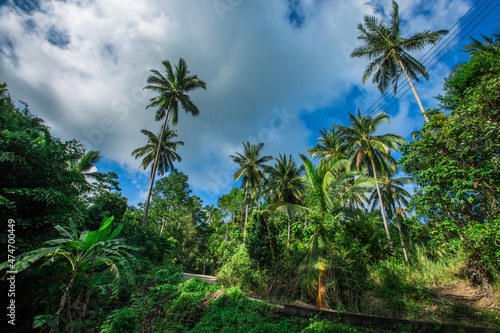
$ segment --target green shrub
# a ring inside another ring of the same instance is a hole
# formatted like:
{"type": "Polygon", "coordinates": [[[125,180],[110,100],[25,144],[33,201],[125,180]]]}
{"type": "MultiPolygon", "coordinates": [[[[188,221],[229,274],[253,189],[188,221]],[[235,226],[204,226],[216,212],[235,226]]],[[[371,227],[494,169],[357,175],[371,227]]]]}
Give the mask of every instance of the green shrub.
{"type": "Polygon", "coordinates": [[[137,311],[131,307],[126,307],[114,311],[108,317],[104,323],[101,328],[101,333],[112,333],[135,332],[139,332],[137,327],[139,320],[139,315],[137,311]]]}
{"type": "Polygon", "coordinates": [[[257,266],[253,264],[248,254],[247,250],[243,248],[239,248],[235,253],[220,269],[217,275],[218,279],[225,285],[230,286],[237,286],[246,292],[251,292],[263,295],[267,294],[268,285],[270,278],[266,276],[267,270],[259,270],[257,266]]]}
{"type": "Polygon", "coordinates": [[[308,327],[301,331],[301,333],[338,333],[353,333],[360,332],[348,324],[344,325],[337,323],[333,323],[327,320],[321,320],[323,321],[315,322],[311,323],[308,327]]]}
{"type": "Polygon", "coordinates": [[[249,256],[260,268],[268,268],[273,267],[277,260],[277,257],[281,251],[281,247],[278,238],[279,234],[274,222],[267,212],[254,212],[252,215],[246,240],[246,245],[249,256]]]}

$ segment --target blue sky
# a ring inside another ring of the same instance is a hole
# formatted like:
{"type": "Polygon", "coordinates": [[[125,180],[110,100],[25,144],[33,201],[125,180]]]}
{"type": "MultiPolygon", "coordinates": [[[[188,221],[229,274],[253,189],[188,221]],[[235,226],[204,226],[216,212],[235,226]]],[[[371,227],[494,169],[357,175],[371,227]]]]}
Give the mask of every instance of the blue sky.
{"type": "MultiPolygon", "coordinates": [[[[197,118],[182,113],[176,128],[185,145],[178,150],[183,160],[175,166],[188,175],[193,192],[209,204],[238,184],[230,179],[236,167],[227,156],[241,150],[243,141],[265,142],[264,154],[276,156],[280,153],[297,155],[313,145],[321,129],[337,125],[349,125],[347,112],[368,111],[381,95],[373,84],[361,85],[361,78],[366,62],[348,57],[353,48],[358,45],[356,27],[366,15],[386,16],[392,11],[390,0],[280,0],[270,1],[228,0],[144,1],[114,0],[46,1],[0,0],[0,81],[7,82],[13,99],[28,102],[32,112],[45,119],[54,135],[64,140],[77,138],[89,149],[102,151],[103,159],[96,167],[101,172],[114,171],[119,175],[120,186],[132,205],[145,199],[149,171],[138,171],[139,162],[130,156],[132,150],[145,144],[145,137],[139,132],[143,128],[157,132],[161,124],[154,121],[154,110],[144,110],[152,93],[142,90],[151,69],[162,70],[160,61],[167,59],[176,64],[180,56],[185,59],[191,72],[207,82],[207,90],[194,92],[191,97],[201,111],[197,118]]],[[[457,46],[451,47],[477,24],[470,34],[478,38],[480,32],[489,35],[498,24],[500,9],[496,1],[444,0],[400,0],[400,16],[404,19],[402,36],[408,36],[415,31],[449,29],[475,4],[478,9],[457,35],[445,49],[450,51],[430,72],[430,79],[416,85],[426,107],[436,106],[435,96],[440,93],[444,78],[457,63],[465,60],[466,54],[460,51],[468,36],[457,46]]],[[[424,122],[410,91],[389,109],[389,104],[382,107],[391,115],[391,124],[380,130],[407,136],[424,122]]]]}

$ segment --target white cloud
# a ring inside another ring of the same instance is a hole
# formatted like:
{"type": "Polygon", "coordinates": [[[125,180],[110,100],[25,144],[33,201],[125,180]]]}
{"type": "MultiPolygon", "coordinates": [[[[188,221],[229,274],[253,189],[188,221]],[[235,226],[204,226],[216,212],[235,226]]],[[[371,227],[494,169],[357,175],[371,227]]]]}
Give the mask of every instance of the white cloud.
{"type": "MultiPolygon", "coordinates": [[[[27,14],[7,6],[0,7],[0,41],[9,41],[14,48],[0,53],[0,77],[8,83],[12,96],[28,102],[32,110],[47,121],[55,133],[65,139],[77,138],[85,142],[89,149],[99,149],[108,160],[116,161],[126,169],[137,170],[139,163],[130,156],[131,151],[145,143],[141,128],[158,131],[160,124],[153,121],[154,110],[144,110],[152,93],[142,90],[150,69],[161,69],[161,60],[168,59],[175,65],[180,57],[185,58],[191,72],[207,82],[207,90],[194,92],[191,97],[202,113],[196,118],[182,113],[177,127],[179,138],[186,143],[179,151],[183,158],[181,169],[190,176],[190,182],[198,191],[227,191],[233,183],[220,181],[216,189],[218,177],[235,169],[227,155],[241,149],[241,142],[253,139],[266,142],[265,154],[295,153],[305,150],[311,133],[298,116],[302,110],[311,112],[347,95],[353,86],[359,85],[366,62],[348,57],[356,42],[356,26],[365,14],[374,14],[373,8],[363,0],[347,1],[306,1],[301,5],[305,20],[299,29],[288,22],[287,1],[129,1],[41,1],[42,10],[27,14]],[[52,26],[69,36],[69,44],[62,46],[52,45],[45,38],[52,26]],[[277,122],[275,109],[282,113],[285,108],[294,118],[285,119],[287,124],[277,122]],[[33,28],[27,29],[27,20],[31,20],[33,28]],[[227,6],[216,9],[217,4],[227,6]]],[[[447,26],[466,10],[467,1],[440,0],[436,2],[422,1],[417,3],[429,8],[430,12],[411,21],[409,28],[419,30],[443,24],[447,26]]],[[[406,128],[416,113],[403,108],[393,121],[406,128]]],[[[372,84],[363,87],[368,92],[358,103],[362,107],[380,95],[372,84]]],[[[413,1],[401,1],[401,14],[408,15],[417,8],[413,1]]],[[[421,88],[424,99],[430,99],[433,88],[421,88]]]]}

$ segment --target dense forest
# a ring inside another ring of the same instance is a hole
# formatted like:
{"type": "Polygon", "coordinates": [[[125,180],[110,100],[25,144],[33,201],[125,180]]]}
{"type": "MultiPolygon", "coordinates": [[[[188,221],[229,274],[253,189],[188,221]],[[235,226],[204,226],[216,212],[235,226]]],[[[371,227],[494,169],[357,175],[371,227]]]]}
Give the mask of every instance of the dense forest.
{"type": "MultiPolygon", "coordinates": [[[[2,320],[15,322],[14,331],[68,332],[330,332],[377,331],[312,319],[286,319],[273,316],[273,306],[249,300],[245,294],[279,304],[300,301],[322,309],[477,326],[500,327],[500,30],[491,37],[473,41],[466,48],[469,57],[446,77],[438,109],[422,109],[426,121],[420,130],[412,134],[412,141],[391,133],[380,133],[379,126],[391,120],[385,112],[372,115],[349,109],[349,125],[332,124],[318,132],[317,145],[297,155],[265,156],[263,143],[243,142],[241,150],[229,156],[235,163],[234,179],[242,183],[209,206],[191,191],[188,176],[174,167],[182,159],[176,151],[182,143],[174,127],[182,110],[195,116],[200,112],[187,93],[209,87],[195,75],[191,75],[183,58],[174,67],[168,60],[162,63],[165,73],[152,69],[146,88],[157,93],[148,106],[156,111],[155,119],[163,124],[157,133],[144,129],[145,140],[131,153],[151,175],[147,201],[134,207],[121,195],[117,174],[91,171],[102,155],[73,140],[63,142],[52,135],[49,127],[27,107],[16,107],[5,83],[0,86],[0,214],[2,218],[2,283],[9,302],[15,301],[15,315],[9,318],[9,304],[2,320]],[[182,281],[182,272],[218,276],[219,285],[210,285],[198,280],[182,281]],[[469,292],[453,298],[450,287],[469,292]],[[408,193],[407,183],[416,187],[414,193],[408,193]]],[[[364,45],[354,50],[352,56],[371,60],[362,81],[372,78],[384,92],[401,78],[412,82],[427,71],[407,53],[437,41],[446,31],[419,33],[398,46],[385,48],[376,32],[398,37],[393,28],[399,24],[396,2],[391,27],[369,17],[358,28],[364,45]]]]}

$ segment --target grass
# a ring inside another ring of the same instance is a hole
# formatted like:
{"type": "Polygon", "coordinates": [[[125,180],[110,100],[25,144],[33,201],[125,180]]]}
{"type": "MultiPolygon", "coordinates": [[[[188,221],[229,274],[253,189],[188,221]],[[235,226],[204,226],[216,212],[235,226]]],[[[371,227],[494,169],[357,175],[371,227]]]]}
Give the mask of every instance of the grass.
{"type": "Polygon", "coordinates": [[[370,267],[370,279],[372,286],[365,296],[369,306],[364,308],[362,312],[368,314],[414,320],[420,320],[471,326],[500,327],[500,311],[492,309],[477,296],[478,290],[473,288],[465,279],[465,260],[459,255],[455,257],[449,256],[439,256],[430,258],[417,248],[408,265],[394,259],[385,261],[370,267]]]}

